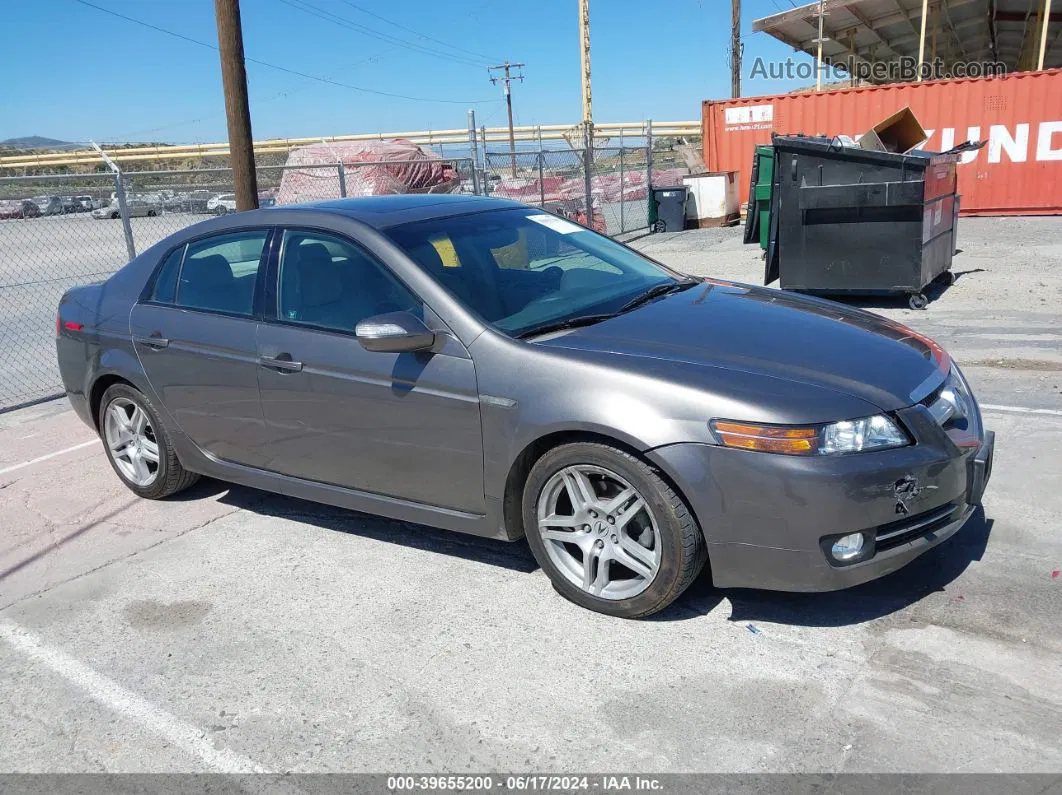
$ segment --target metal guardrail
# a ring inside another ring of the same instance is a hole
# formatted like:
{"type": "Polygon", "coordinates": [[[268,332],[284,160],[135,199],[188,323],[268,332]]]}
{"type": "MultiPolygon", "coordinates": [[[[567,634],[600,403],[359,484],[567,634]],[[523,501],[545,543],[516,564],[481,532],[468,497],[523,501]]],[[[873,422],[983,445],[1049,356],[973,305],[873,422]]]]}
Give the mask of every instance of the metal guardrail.
{"type": "MultiPolygon", "coordinates": [[[[386,140],[402,138],[421,145],[433,146],[469,144],[468,129],[407,131],[324,137],[271,139],[255,142],[255,154],[275,154],[288,152],[294,147],[324,142],[330,143],[386,140]]],[[[116,162],[161,161],[172,159],[228,157],[228,142],[167,146],[154,145],[117,149],[104,147],[104,152],[116,162]]],[[[635,138],[647,136],[650,126],[655,136],[700,136],[702,127],[700,121],[678,121],[674,122],[625,122],[595,124],[595,138],[602,139],[617,137],[635,138]]],[[[95,150],[88,146],[84,150],[50,153],[31,153],[0,156],[0,169],[34,168],[79,165],[98,165],[100,156],[95,150]]],[[[579,125],[514,126],[514,137],[517,142],[570,139],[574,135],[578,136],[579,125]]],[[[479,128],[488,143],[508,143],[507,127],[479,128]]]]}

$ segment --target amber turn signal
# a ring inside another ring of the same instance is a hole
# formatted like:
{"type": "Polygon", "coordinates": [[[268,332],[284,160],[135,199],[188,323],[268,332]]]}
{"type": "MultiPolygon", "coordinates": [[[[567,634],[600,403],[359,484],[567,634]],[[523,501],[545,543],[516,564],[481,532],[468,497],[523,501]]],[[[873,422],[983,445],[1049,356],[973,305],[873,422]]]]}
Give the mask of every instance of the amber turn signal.
{"type": "Polygon", "coordinates": [[[820,428],[814,427],[771,426],[735,422],[724,420],[713,420],[711,427],[722,444],[726,446],[758,451],[794,455],[812,455],[818,452],[820,428]]]}

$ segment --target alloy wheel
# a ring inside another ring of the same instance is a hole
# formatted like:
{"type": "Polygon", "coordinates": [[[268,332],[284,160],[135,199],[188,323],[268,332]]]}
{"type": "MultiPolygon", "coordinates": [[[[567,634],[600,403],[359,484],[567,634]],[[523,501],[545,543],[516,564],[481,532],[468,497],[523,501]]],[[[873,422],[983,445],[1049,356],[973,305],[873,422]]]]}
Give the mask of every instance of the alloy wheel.
{"type": "Polygon", "coordinates": [[[108,407],[105,417],[105,439],[109,454],[123,476],[138,487],[150,486],[159,475],[159,448],[150,417],[140,405],[126,398],[115,398],[108,407]]]}
{"type": "Polygon", "coordinates": [[[649,587],[659,570],[661,553],[659,530],[646,501],[630,483],[613,471],[596,465],[576,464],[560,469],[545,483],[537,502],[537,528],[550,559],[565,578],[588,594],[608,600],[621,600],[637,596],[649,587]]]}

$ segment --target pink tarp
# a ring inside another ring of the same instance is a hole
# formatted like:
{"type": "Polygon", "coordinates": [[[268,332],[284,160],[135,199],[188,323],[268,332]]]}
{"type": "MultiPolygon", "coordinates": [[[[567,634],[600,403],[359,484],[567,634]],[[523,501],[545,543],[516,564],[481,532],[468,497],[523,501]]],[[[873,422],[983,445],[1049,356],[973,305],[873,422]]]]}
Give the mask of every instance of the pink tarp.
{"type": "Polygon", "coordinates": [[[277,196],[277,204],[288,204],[340,197],[338,168],[299,168],[299,166],[334,165],[341,159],[344,165],[347,196],[359,196],[416,193],[449,193],[457,188],[461,179],[451,163],[442,160],[438,155],[404,139],[383,141],[319,143],[293,149],[289,154],[277,196]]]}
{"type": "MultiPolygon", "coordinates": [[[[558,177],[545,177],[540,184],[538,179],[520,179],[504,178],[495,184],[494,195],[537,204],[543,197],[545,202],[585,200],[585,183],[582,177],[565,179],[558,177]]],[[[644,171],[632,170],[623,174],[622,186],[619,173],[597,175],[591,178],[591,192],[594,198],[601,202],[620,202],[621,194],[624,201],[646,200],[647,196],[644,171]]],[[[682,178],[689,173],[685,168],[654,171],[652,179],[654,187],[671,187],[682,184],[682,178]]]]}

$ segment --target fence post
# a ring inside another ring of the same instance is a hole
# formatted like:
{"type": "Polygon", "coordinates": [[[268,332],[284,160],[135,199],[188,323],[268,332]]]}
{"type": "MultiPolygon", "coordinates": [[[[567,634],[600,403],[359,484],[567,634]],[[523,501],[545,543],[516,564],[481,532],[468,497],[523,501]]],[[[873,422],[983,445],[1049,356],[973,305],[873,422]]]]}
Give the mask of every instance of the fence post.
{"type": "Polygon", "coordinates": [[[645,126],[646,134],[646,148],[647,170],[646,174],[647,194],[646,201],[647,219],[651,219],[652,215],[651,211],[653,198],[652,195],[652,155],[653,137],[652,120],[648,119],[645,126]]]}
{"type": "Polygon", "coordinates": [[[487,147],[487,135],[485,125],[481,125],[480,130],[481,141],[483,153],[483,195],[489,195],[489,180],[487,172],[489,167],[489,161],[487,147]]]}
{"type": "Polygon", "coordinates": [[[115,175],[116,194],[127,250],[130,260],[135,259],[136,251],[126,201],[125,192],[119,167],[94,141],[90,141],[91,145],[115,175]]]}
{"type": "Polygon", "coordinates": [[[625,186],[624,182],[625,176],[624,149],[623,130],[621,127],[619,138],[619,172],[620,202],[620,233],[625,232],[625,221],[624,204],[625,186]]]}
{"type": "Polygon", "coordinates": [[[592,123],[587,122],[584,127],[584,178],[586,214],[586,224],[589,228],[593,228],[592,185],[593,151],[593,136],[592,123]]]}
{"type": "Polygon", "coordinates": [[[338,175],[340,194],[341,198],[347,198],[347,191],[345,169],[344,163],[340,160],[337,164],[338,175]]]}
{"type": "Polygon", "coordinates": [[[538,176],[540,192],[540,207],[544,208],[544,152],[543,147],[541,125],[537,130],[537,136],[539,148],[538,159],[538,176]]]}
{"type": "Polygon", "coordinates": [[[475,195],[480,195],[479,182],[479,159],[475,123],[475,113],[473,109],[468,109],[468,136],[469,140],[470,154],[472,161],[472,173],[473,191],[475,195]]]}
{"type": "Polygon", "coordinates": [[[128,254],[131,260],[136,257],[136,252],[133,234],[131,227],[131,222],[128,211],[126,197],[120,169],[115,164],[114,169],[117,199],[128,254]]]}

